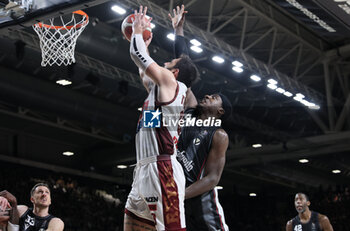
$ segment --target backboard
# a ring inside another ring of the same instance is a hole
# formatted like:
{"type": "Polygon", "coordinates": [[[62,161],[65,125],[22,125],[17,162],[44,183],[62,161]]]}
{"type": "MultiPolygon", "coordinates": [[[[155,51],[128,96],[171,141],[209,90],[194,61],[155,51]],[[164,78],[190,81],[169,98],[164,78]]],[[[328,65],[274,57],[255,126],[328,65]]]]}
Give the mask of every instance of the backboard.
{"type": "Polygon", "coordinates": [[[8,3],[8,0],[0,0],[0,29],[9,28],[20,29],[24,27],[29,27],[38,22],[50,18],[54,18],[60,15],[70,13],[74,11],[84,9],[96,5],[101,4],[109,0],[13,0],[8,3]]]}

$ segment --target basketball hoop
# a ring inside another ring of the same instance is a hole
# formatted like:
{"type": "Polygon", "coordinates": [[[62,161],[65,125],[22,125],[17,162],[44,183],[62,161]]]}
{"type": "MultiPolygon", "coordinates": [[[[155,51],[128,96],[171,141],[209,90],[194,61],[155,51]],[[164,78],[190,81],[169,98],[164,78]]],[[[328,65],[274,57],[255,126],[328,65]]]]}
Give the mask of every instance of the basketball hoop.
{"type": "Polygon", "coordinates": [[[63,64],[66,66],[75,63],[74,53],[77,39],[83,31],[89,22],[89,16],[84,12],[79,10],[72,13],[72,18],[69,20],[65,20],[63,16],[61,16],[57,19],[58,23],[63,25],[55,26],[55,19],[50,19],[48,24],[41,22],[33,25],[33,29],[35,30],[39,37],[40,41],[40,45],[42,52],[42,59],[41,66],[45,67],[45,66],[49,65],[51,66],[55,64],[59,66],[63,64]]]}

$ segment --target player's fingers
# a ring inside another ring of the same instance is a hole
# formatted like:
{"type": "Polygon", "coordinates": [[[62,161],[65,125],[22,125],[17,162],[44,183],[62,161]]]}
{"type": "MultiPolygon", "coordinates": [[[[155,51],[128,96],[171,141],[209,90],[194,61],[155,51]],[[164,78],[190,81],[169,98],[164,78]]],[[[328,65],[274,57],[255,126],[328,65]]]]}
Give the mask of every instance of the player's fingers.
{"type": "Polygon", "coordinates": [[[177,10],[173,9],[174,18],[176,15],[176,11],[177,10]]]}
{"type": "Polygon", "coordinates": [[[147,6],[144,8],[143,16],[146,16],[147,10],[148,9],[147,6]]]}
{"type": "Polygon", "coordinates": [[[141,4],[139,10],[139,15],[142,15],[143,7],[141,4]]]}
{"type": "Polygon", "coordinates": [[[177,11],[177,14],[180,14],[180,7],[178,6],[176,7],[177,11]]]}

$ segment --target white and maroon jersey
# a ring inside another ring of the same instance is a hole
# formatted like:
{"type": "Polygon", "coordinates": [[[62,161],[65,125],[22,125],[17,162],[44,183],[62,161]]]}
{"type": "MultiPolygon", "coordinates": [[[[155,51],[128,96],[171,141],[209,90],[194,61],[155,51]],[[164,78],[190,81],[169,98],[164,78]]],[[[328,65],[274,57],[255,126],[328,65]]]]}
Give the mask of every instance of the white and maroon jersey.
{"type": "Polygon", "coordinates": [[[177,81],[177,86],[174,98],[168,102],[158,102],[157,98],[158,88],[156,84],[153,84],[150,89],[149,94],[144,103],[142,109],[142,113],[140,116],[137,128],[136,139],[136,146],[137,162],[147,157],[165,154],[170,155],[176,154],[176,146],[179,136],[180,130],[178,126],[178,122],[183,114],[187,88],[182,82],[177,81]],[[157,110],[162,113],[160,118],[172,118],[171,121],[164,126],[162,119],[160,121],[160,128],[154,128],[144,127],[144,112],[149,110],[157,110]]]}

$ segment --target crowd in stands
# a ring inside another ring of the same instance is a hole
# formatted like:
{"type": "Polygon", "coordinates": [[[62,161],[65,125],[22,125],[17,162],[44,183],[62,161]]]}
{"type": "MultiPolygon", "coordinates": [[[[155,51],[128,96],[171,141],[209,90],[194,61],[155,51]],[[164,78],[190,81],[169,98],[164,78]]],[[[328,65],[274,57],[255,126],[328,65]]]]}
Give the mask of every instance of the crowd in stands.
{"type": "MultiPolygon", "coordinates": [[[[44,181],[49,184],[51,188],[52,202],[50,209],[50,213],[60,218],[65,222],[65,231],[87,231],[91,230],[98,231],[114,231],[123,230],[124,205],[130,189],[129,186],[118,186],[111,183],[91,180],[80,177],[67,175],[20,165],[10,164],[4,162],[0,162],[0,191],[6,189],[16,196],[19,204],[24,204],[31,207],[30,199],[30,192],[31,188],[35,183],[44,181]]],[[[259,193],[257,197],[251,197],[237,193],[226,193],[223,189],[219,194],[220,201],[224,209],[226,221],[231,230],[244,231],[285,231],[286,222],[297,215],[294,205],[294,191],[288,194],[284,193],[279,194],[259,193]]],[[[349,186],[340,186],[335,188],[302,190],[309,195],[311,203],[310,209],[319,212],[328,216],[335,231],[350,231],[350,193],[349,186]]]]}

